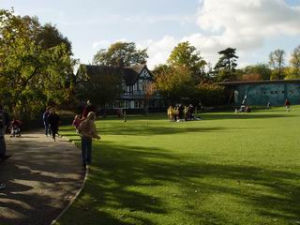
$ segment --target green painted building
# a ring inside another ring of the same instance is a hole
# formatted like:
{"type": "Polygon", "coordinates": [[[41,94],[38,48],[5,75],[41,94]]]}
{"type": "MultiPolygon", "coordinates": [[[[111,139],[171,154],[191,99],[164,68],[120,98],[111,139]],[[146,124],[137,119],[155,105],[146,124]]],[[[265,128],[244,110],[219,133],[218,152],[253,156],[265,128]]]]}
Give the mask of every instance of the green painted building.
{"type": "Polygon", "coordinates": [[[300,104],[300,80],[278,80],[274,81],[243,81],[225,82],[219,83],[229,89],[231,94],[230,98],[232,103],[233,101],[235,105],[241,105],[243,102],[248,105],[265,105],[269,102],[274,106],[284,105],[285,100],[287,99],[293,104],[300,104]]]}

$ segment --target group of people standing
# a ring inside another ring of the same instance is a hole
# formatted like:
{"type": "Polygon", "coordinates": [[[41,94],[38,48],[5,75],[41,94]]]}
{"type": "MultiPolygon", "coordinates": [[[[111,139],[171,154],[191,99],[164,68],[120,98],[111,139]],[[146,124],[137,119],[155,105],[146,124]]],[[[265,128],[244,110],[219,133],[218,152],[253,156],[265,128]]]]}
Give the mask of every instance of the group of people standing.
{"type": "MultiPolygon", "coordinates": [[[[88,99],[86,106],[83,109],[81,113],[75,115],[72,125],[75,127],[76,131],[81,137],[82,164],[85,170],[87,164],[91,164],[92,159],[91,155],[92,149],[92,138],[100,139],[100,137],[97,133],[96,128],[94,121],[96,120],[95,108],[88,99]]],[[[60,118],[56,112],[54,107],[47,107],[43,115],[43,119],[45,130],[45,136],[51,136],[55,142],[55,138],[58,133],[60,121],[60,118]]]]}
{"type": "Polygon", "coordinates": [[[179,104],[175,106],[172,106],[172,105],[168,107],[167,114],[170,121],[173,121],[177,122],[194,120],[199,119],[194,116],[194,114],[195,110],[193,105],[191,104],[187,106],[184,106],[183,104],[179,104]]]}

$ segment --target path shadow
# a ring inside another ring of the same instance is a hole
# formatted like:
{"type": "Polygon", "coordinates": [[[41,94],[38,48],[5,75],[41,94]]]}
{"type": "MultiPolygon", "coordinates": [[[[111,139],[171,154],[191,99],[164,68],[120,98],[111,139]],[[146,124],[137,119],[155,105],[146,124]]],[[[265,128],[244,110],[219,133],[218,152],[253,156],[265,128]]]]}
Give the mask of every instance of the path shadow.
{"type": "Polygon", "coordinates": [[[60,152],[54,147],[53,143],[46,142],[42,142],[37,139],[34,141],[28,137],[24,139],[21,138],[7,141],[7,148],[12,157],[6,161],[0,164],[0,181],[6,183],[6,189],[0,192],[0,224],[11,225],[23,225],[27,224],[34,225],[48,225],[61,211],[64,206],[80,187],[82,176],[73,175],[77,170],[81,171],[79,154],[74,152],[67,152],[67,146],[62,143],[62,147],[60,152]],[[74,159],[79,159],[77,163],[74,159]]]}

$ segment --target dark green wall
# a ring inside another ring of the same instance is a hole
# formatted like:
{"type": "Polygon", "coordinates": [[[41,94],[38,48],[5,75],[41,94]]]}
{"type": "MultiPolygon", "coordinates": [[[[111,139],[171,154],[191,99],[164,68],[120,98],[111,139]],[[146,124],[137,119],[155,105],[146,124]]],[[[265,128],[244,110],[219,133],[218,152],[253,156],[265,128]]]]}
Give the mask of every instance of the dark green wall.
{"type": "Polygon", "coordinates": [[[245,96],[247,96],[246,104],[251,105],[267,105],[267,102],[270,101],[271,105],[275,106],[284,105],[286,97],[292,104],[300,104],[300,83],[282,83],[275,83],[253,84],[238,84],[232,87],[238,95],[236,93],[235,100],[235,104],[239,106],[242,102],[245,96]]]}

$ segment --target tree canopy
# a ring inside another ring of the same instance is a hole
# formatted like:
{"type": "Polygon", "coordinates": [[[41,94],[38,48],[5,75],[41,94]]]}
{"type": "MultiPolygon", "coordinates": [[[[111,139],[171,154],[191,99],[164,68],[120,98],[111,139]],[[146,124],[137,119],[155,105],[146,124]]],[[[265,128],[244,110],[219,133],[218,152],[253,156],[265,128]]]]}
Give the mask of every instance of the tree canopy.
{"type": "Polygon", "coordinates": [[[223,50],[217,53],[221,55],[218,61],[215,66],[215,69],[217,73],[217,79],[220,81],[228,79],[229,80],[235,79],[235,70],[237,66],[237,61],[238,57],[236,54],[236,49],[232,48],[228,48],[224,50],[223,50]]]}
{"type": "Polygon", "coordinates": [[[24,115],[28,117],[32,116],[38,112],[46,105],[51,102],[56,104],[60,104],[67,100],[70,96],[71,83],[73,71],[73,66],[75,62],[71,57],[71,43],[59,33],[57,29],[50,25],[41,26],[37,19],[28,16],[22,17],[14,15],[14,12],[1,9],[0,15],[0,97],[4,104],[8,105],[15,114],[24,115]],[[56,42],[50,41],[55,39],[56,42]]]}
{"type": "Polygon", "coordinates": [[[283,79],[284,77],[284,67],[285,61],[284,57],[285,55],[285,51],[280,49],[277,49],[275,50],[269,54],[269,63],[273,70],[271,77],[272,80],[279,79],[283,79]]]}
{"type": "Polygon", "coordinates": [[[295,77],[300,78],[300,44],[299,46],[295,48],[291,56],[290,62],[292,67],[292,70],[295,75],[295,77]]]}
{"type": "Polygon", "coordinates": [[[203,77],[205,74],[204,68],[207,63],[206,62],[200,55],[200,52],[193,46],[188,42],[181,42],[173,49],[168,59],[168,62],[170,66],[174,66],[179,65],[184,66],[190,69],[196,82],[199,82],[203,77]]]}
{"type": "Polygon", "coordinates": [[[113,44],[107,49],[102,49],[97,52],[93,59],[93,63],[99,65],[111,66],[116,67],[125,67],[137,64],[142,64],[146,63],[146,59],[148,58],[147,51],[147,49],[138,50],[134,42],[117,42],[113,44]]]}
{"type": "Polygon", "coordinates": [[[101,69],[101,73],[98,71],[91,71],[96,68],[92,66],[81,65],[77,73],[77,76],[83,79],[77,84],[76,95],[80,100],[90,99],[95,105],[99,105],[103,107],[107,104],[111,103],[119,97],[122,92],[122,83],[121,68],[114,68],[103,66],[101,69]],[[87,67],[90,67],[90,71],[89,76],[87,73],[87,67]]]}

